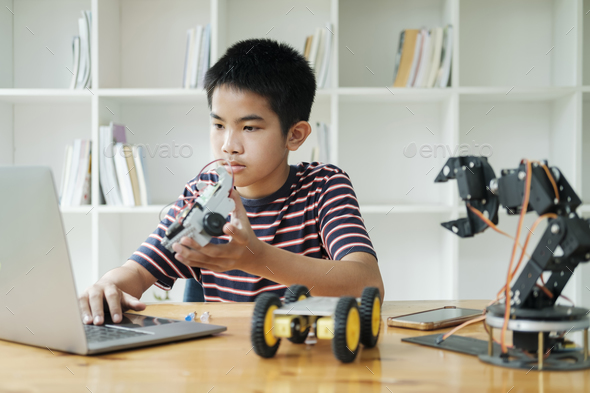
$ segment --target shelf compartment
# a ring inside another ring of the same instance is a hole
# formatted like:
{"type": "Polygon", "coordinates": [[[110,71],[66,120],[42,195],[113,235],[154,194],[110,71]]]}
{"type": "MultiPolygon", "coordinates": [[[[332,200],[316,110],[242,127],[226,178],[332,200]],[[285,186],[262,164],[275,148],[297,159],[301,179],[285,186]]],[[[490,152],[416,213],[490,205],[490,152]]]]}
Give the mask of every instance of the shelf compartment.
{"type": "Polygon", "coordinates": [[[368,213],[363,215],[365,225],[377,254],[380,270],[385,286],[385,299],[408,300],[447,299],[452,298],[453,266],[451,254],[455,235],[443,228],[440,223],[450,220],[450,214],[442,213],[411,215],[398,215],[379,213],[368,213]]]}
{"type": "MultiPolygon", "coordinates": [[[[160,221],[157,212],[147,212],[142,214],[129,215],[114,213],[107,213],[98,215],[98,276],[101,277],[109,270],[122,266],[128,259],[156,228],[160,221]]],[[[185,279],[178,279],[170,293],[171,300],[182,301],[184,291],[185,279]]],[[[152,285],[143,295],[141,301],[155,302],[154,292],[161,297],[165,296],[164,291],[152,285]]]]}
{"type": "Polygon", "coordinates": [[[452,17],[453,2],[449,0],[423,0],[413,1],[397,0],[393,1],[383,0],[364,2],[353,0],[340,0],[339,5],[339,24],[340,28],[339,39],[339,87],[375,87],[392,86],[394,81],[394,65],[401,31],[409,28],[413,29],[443,27],[447,24],[454,24],[452,17]]]}
{"type": "Polygon", "coordinates": [[[450,155],[449,148],[453,153],[453,99],[435,103],[418,103],[414,102],[398,103],[340,103],[339,165],[351,178],[357,196],[361,205],[383,204],[387,205],[406,204],[416,205],[433,204],[450,204],[450,189],[448,183],[434,183],[434,179],[450,155]]]}
{"type": "Polygon", "coordinates": [[[127,143],[143,145],[147,176],[152,204],[165,204],[174,202],[183,191],[185,184],[197,175],[204,165],[212,160],[209,141],[210,118],[207,106],[199,103],[188,103],[170,104],[165,97],[159,102],[153,100],[148,103],[141,99],[137,100],[130,97],[102,97],[98,99],[99,125],[107,125],[112,121],[126,125],[127,143]]]}
{"type": "Polygon", "coordinates": [[[97,0],[98,24],[98,88],[178,88],[182,87],[186,45],[186,33],[188,29],[199,24],[204,26],[211,22],[210,0],[156,0],[147,2],[139,0],[97,0]]]}
{"type": "Polygon", "coordinates": [[[529,0],[516,2],[508,0],[490,1],[484,0],[460,1],[459,65],[460,73],[460,86],[535,86],[539,87],[554,86],[576,86],[576,64],[577,32],[576,1],[542,0],[529,0]]]}
{"type": "MultiPolygon", "coordinates": [[[[300,52],[304,52],[306,37],[314,34],[317,28],[325,28],[326,22],[332,22],[332,0],[319,0],[311,3],[300,0],[291,1],[287,3],[268,0],[219,0],[218,38],[216,51],[218,55],[215,61],[224,54],[227,49],[238,41],[254,38],[269,38],[288,44],[300,52]]],[[[332,56],[326,82],[326,87],[333,87],[333,68],[335,67],[336,31],[332,28],[332,56]]]]}
{"type": "Polygon", "coordinates": [[[533,160],[548,159],[549,165],[559,167],[571,184],[575,187],[576,164],[572,149],[575,140],[576,94],[570,94],[554,100],[509,102],[493,100],[472,102],[467,98],[461,97],[459,115],[459,139],[461,144],[467,147],[470,154],[486,157],[498,177],[501,169],[516,168],[524,157],[533,160]]]}
{"type": "Polygon", "coordinates": [[[65,146],[77,138],[91,140],[91,105],[83,103],[10,103],[0,102],[0,153],[0,164],[7,165],[38,165],[49,166],[53,173],[56,188],[59,194],[62,175],[65,146]]]}
{"type": "Polygon", "coordinates": [[[51,88],[60,89],[69,87],[72,76],[72,38],[79,34],[78,20],[81,16],[81,11],[91,9],[91,0],[69,0],[47,1],[24,0],[14,1],[2,1],[3,11],[0,20],[0,88],[51,88]]]}

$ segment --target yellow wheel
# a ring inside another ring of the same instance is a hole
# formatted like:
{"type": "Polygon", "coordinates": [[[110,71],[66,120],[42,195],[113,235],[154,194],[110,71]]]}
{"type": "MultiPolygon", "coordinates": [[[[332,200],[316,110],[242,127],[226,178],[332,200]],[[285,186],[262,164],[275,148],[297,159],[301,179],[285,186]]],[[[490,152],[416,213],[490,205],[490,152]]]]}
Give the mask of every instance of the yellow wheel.
{"type": "Polygon", "coordinates": [[[251,341],[255,352],[260,356],[266,358],[273,357],[276,353],[280,343],[280,338],[275,337],[272,332],[273,328],[274,311],[278,308],[282,306],[280,299],[276,294],[268,293],[263,293],[256,298],[251,329],[251,341]]]}
{"type": "Polygon", "coordinates": [[[361,318],[361,343],[366,347],[374,347],[377,343],[380,330],[381,320],[381,304],[379,290],[373,287],[368,287],[363,290],[361,298],[360,310],[361,318]]]}
{"type": "Polygon", "coordinates": [[[348,363],[354,361],[358,352],[360,345],[360,325],[361,321],[357,303],[355,299],[351,297],[342,297],[337,304],[334,319],[334,337],[332,341],[332,347],[335,357],[343,363],[348,363]]]}
{"type": "MultiPolygon", "coordinates": [[[[309,319],[307,316],[300,316],[293,319],[291,329],[292,335],[287,339],[290,341],[297,344],[304,343],[310,330],[309,319]]],[[[310,296],[307,286],[295,284],[287,288],[285,295],[285,304],[288,304],[303,300],[310,296]]]]}

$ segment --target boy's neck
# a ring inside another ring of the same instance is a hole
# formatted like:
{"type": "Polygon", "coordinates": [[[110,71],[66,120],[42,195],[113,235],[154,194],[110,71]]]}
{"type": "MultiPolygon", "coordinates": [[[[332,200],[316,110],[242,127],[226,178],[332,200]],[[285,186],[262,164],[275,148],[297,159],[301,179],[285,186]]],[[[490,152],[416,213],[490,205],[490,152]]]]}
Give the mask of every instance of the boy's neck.
{"type": "Polygon", "coordinates": [[[266,197],[272,194],[280,189],[288,179],[290,171],[290,167],[288,164],[286,157],[285,160],[272,172],[268,176],[253,184],[243,187],[236,187],[237,191],[239,192],[240,196],[249,199],[258,199],[266,197]]]}

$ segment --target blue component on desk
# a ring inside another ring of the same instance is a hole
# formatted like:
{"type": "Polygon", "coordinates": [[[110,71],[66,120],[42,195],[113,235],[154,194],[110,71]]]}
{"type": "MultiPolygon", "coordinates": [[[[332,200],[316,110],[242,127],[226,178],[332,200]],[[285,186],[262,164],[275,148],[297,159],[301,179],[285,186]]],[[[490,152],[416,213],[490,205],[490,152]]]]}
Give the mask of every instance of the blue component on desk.
{"type": "Polygon", "coordinates": [[[195,312],[193,312],[189,314],[185,317],[185,321],[194,321],[196,316],[195,312]]]}

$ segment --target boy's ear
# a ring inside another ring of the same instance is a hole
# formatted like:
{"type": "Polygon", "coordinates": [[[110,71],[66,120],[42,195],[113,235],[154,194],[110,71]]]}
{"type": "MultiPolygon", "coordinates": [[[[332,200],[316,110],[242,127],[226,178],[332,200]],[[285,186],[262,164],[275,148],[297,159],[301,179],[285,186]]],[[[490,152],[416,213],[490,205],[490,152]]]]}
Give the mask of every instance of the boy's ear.
{"type": "Polygon", "coordinates": [[[311,125],[306,121],[299,121],[291,127],[288,133],[286,142],[286,146],[288,150],[292,151],[296,151],[305,141],[310,134],[312,130],[311,125]]]}

